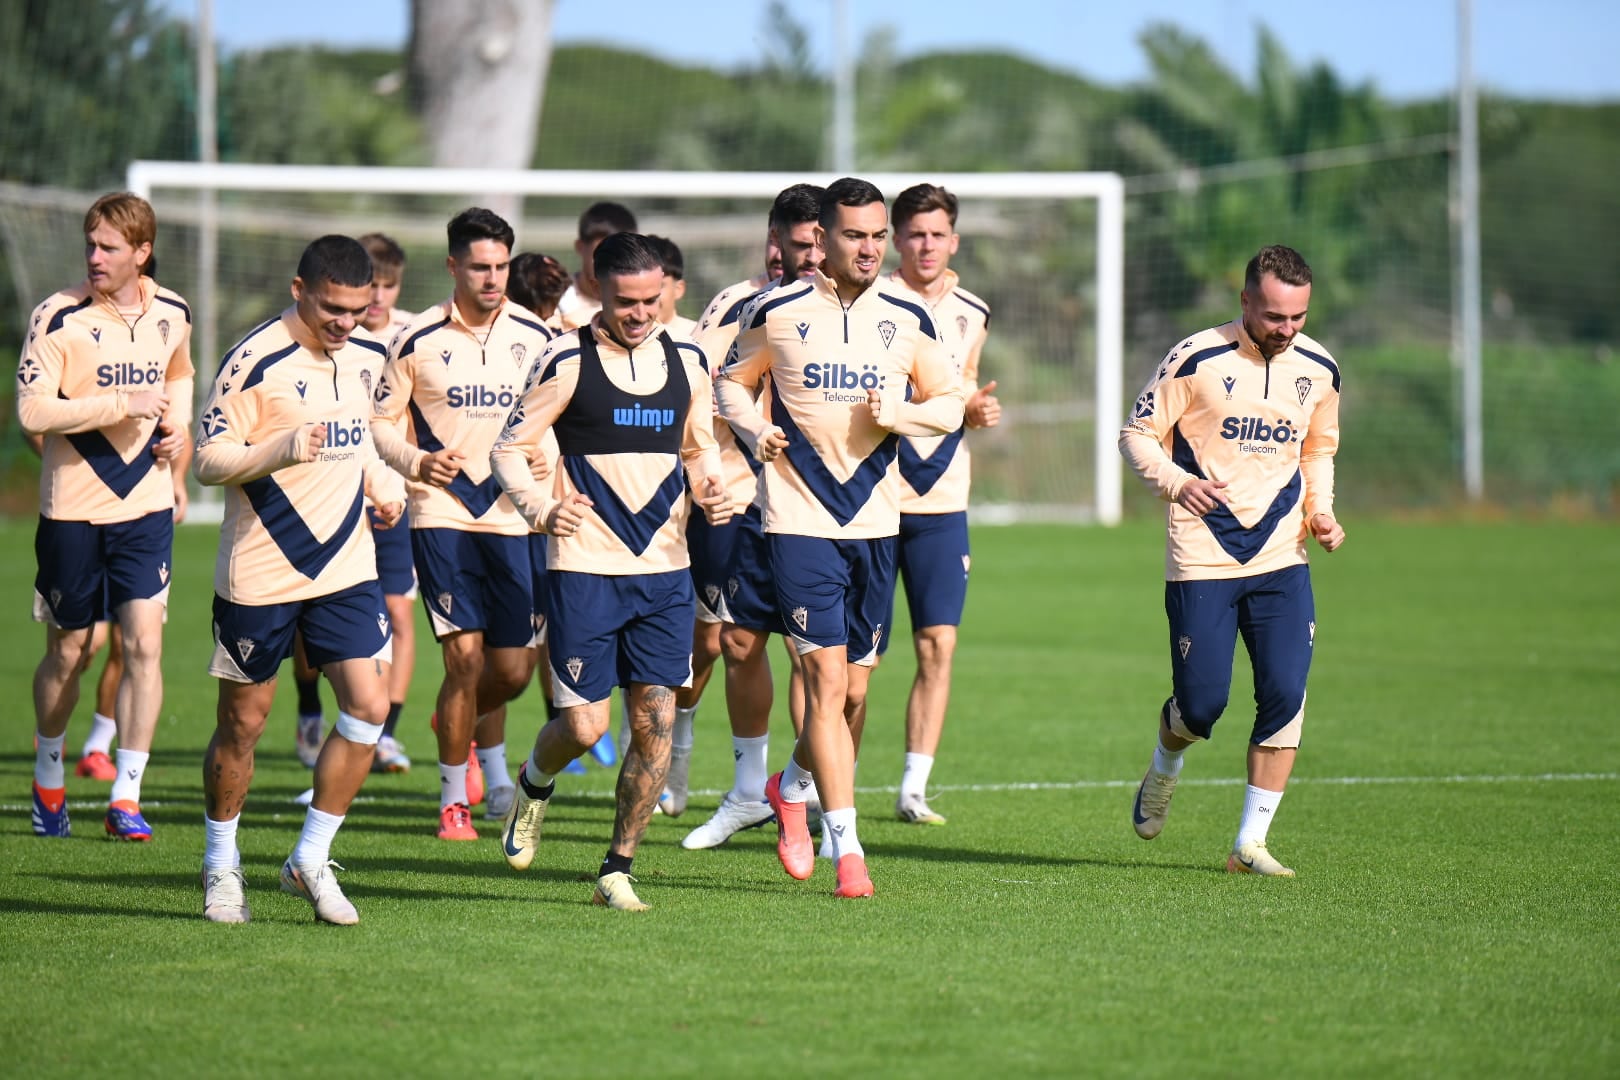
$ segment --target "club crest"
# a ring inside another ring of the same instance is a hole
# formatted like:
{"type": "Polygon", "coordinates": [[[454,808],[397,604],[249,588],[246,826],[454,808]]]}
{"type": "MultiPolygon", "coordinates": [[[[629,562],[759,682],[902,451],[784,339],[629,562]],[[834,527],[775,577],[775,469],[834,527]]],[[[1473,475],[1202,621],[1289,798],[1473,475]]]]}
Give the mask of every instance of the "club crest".
{"type": "Polygon", "coordinates": [[[565,663],[565,667],[571,679],[577,682],[581,675],[583,668],[583,660],[577,656],[568,658],[565,663]]]}
{"type": "Polygon", "coordinates": [[[733,576],[728,579],[727,586],[728,596],[734,598],[739,590],[740,584],[738,577],[733,576]]]}
{"type": "Polygon", "coordinates": [[[380,634],[386,639],[389,635],[389,621],[386,612],[377,614],[377,621],[380,634]]]}
{"type": "Polygon", "coordinates": [[[452,614],[453,600],[453,596],[449,591],[439,592],[437,599],[438,605],[445,616],[448,617],[452,614]]]}
{"type": "Polygon", "coordinates": [[[958,315],[955,321],[961,338],[965,339],[968,329],[969,321],[966,316],[958,315]]]}
{"type": "Polygon", "coordinates": [[[62,596],[60,589],[52,589],[49,596],[50,606],[53,610],[59,608],[61,602],[62,596]]]}
{"type": "Polygon", "coordinates": [[[1180,635],[1177,640],[1177,649],[1182,660],[1185,661],[1190,651],[1192,644],[1191,638],[1185,635],[1180,635]]]}
{"type": "Polygon", "coordinates": [[[1308,629],[1309,643],[1313,648],[1316,625],[1314,620],[1308,623],[1308,629]]]}
{"type": "Polygon", "coordinates": [[[711,608],[719,602],[721,594],[721,589],[716,585],[710,584],[705,586],[705,596],[711,608]]]}
{"type": "Polygon", "coordinates": [[[877,328],[879,335],[887,349],[892,345],[897,329],[896,325],[890,320],[885,319],[879,323],[877,328]]]}
{"type": "Polygon", "coordinates": [[[524,362],[527,350],[525,344],[521,343],[514,343],[511,347],[511,352],[516,365],[521,366],[524,362]]]}
{"type": "Polygon", "coordinates": [[[256,647],[256,643],[252,639],[244,638],[238,638],[235,643],[239,656],[243,662],[247,662],[254,651],[256,647]]]}
{"type": "Polygon", "coordinates": [[[169,581],[169,569],[166,563],[161,563],[158,572],[159,579],[161,584],[166,586],[169,581]]]}
{"type": "Polygon", "coordinates": [[[370,398],[373,393],[372,375],[369,369],[362,368],[359,373],[366,397],[370,398]]]}
{"type": "Polygon", "coordinates": [[[807,630],[808,613],[806,607],[797,607],[791,612],[791,616],[794,622],[802,632],[807,630]]]}
{"type": "Polygon", "coordinates": [[[1304,405],[1310,393],[1312,386],[1312,381],[1310,378],[1301,376],[1295,380],[1295,386],[1299,399],[1301,405],[1304,405]]]}

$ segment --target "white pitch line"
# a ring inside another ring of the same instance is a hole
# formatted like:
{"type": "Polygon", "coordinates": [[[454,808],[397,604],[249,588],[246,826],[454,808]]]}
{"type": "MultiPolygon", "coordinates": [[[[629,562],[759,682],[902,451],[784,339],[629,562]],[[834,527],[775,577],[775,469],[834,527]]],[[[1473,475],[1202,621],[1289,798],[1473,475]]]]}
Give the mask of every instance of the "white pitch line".
{"type": "MultiPolygon", "coordinates": [[[[1355,786],[1362,785],[1476,784],[1519,784],[1620,781],[1620,771],[1583,773],[1485,774],[1470,775],[1373,777],[1294,777],[1289,785],[1355,786]]],[[[1121,780],[1087,780],[1040,782],[1009,782],[938,786],[929,788],[931,793],[988,793],[1030,791],[1068,791],[1135,788],[1141,779],[1121,780]]],[[[1243,785],[1247,781],[1242,777],[1182,778],[1180,787],[1226,787],[1243,785]]],[[[612,790],[565,791],[560,793],[569,797],[606,799],[616,797],[612,790]]],[[[859,794],[896,794],[898,786],[856,787],[859,794]]],[[[69,809],[84,810],[106,806],[104,801],[77,800],[68,802],[69,809]]],[[[0,813],[28,812],[32,810],[31,804],[0,804],[0,813]]],[[[720,797],[727,793],[724,789],[695,789],[688,794],[703,797],[720,797]]],[[[355,798],[355,805],[384,801],[378,796],[362,795],[355,798]]],[[[167,805],[183,805],[158,801],[143,801],[142,808],[161,808],[167,805]]]]}

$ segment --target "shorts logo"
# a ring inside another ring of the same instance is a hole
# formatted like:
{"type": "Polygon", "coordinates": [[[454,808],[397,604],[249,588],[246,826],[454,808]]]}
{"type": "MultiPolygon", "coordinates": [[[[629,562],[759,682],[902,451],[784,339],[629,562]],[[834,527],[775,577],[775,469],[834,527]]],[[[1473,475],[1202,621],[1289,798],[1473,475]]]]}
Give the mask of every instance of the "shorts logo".
{"type": "Polygon", "coordinates": [[[1307,377],[1300,377],[1295,380],[1295,386],[1301,406],[1303,406],[1310,394],[1312,386],[1312,380],[1307,377]]]}
{"type": "Polygon", "coordinates": [[[801,321],[797,323],[795,328],[802,343],[807,342],[807,338],[810,328],[808,322],[801,321]]]}
{"type": "Polygon", "coordinates": [[[713,584],[705,585],[704,591],[707,601],[711,607],[715,606],[718,602],[720,598],[721,592],[719,587],[713,584]]]}
{"type": "Polygon", "coordinates": [[[162,341],[165,345],[168,341],[171,324],[167,319],[163,319],[158,322],[157,327],[162,341]]]}
{"type": "Polygon", "coordinates": [[[237,651],[243,662],[247,662],[257,646],[253,640],[246,638],[238,638],[236,642],[237,651]]]}
{"type": "Polygon", "coordinates": [[[1177,640],[1177,646],[1181,659],[1185,661],[1189,653],[1192,646],[1192,642],[1191,638],[1185,635],[1180,635],[1177,640]]]}
{"type": "Polygon", "coordinates": [[[377,616],[377,621],[379,632],[384,638],[388,638],[389,626],[388,617],[386,613],[380,612],[377,616]]]}
{"type": "Polygon", "coordinates": [[[970,571],[971,556],[964,554],[962,557],[962,564],[965,577],[970,571]]]}
{"type": "Polygon", "coordinates": [[[1222,379],[1226,394],[1226,400],[1231,400],[1235,386],[1236,381],[1235,377],[1227,376],[1222,379]]]}
{"type": "Polygon", "coordinates": [[[807,630],[808,613],[806,608],[802,606],[794,609],[790,614],[794,622],[802,632],[807,630]]]}
{"type": "Polygon", "coordinates": [[[450,616],[452,612],[453,602],[453,597],[450,592],[446,591],[438,594],[437,599],[438,605],[446,617],[450,616]]]}
{"type": "Polygon", "coordinates": [[[1314,620],[1309,622],[1308,626],[1309,644],[1312,648],[1314,645],[1314,638],[1316,626],[1314,620]]]}
{"type": "Polygon", "coordinates": [[[169,580],[169,569],[166,563],[162,563],[158,570],[158,576],[161,584],[167,585],[169,580]]]}
{"type": "Polygon", "coordinates": [[[728,595],[734,599],[740,587],[739,579],[733,576],[728,579],[727,585],[728,595]]]}
{"type": "Polygon", "coordinates": [[[519,343],[514,343],[511,347],[511,353],[516,365],[521,366],[525,360],[526,354],[526,345],[519,343]]]}
{"type": "Polygon", "coordinates": [[[961,338],[965,339],[968,328],[968,320],[966,316],[958,315],[955,321],[961,338]]]}
{"type": "Polygon", "coordinates": [[[565,667],[571,679],[577,682],[579,679],[583,669],[583,660],[578,657],[570,657],[565,663],[565,667]]]}
{"type": "Polygon", "coordinates": [[[879,623],[875,627],[872,634],[872,644],[875,649],[881,641],[883,630],[883,624],[879,623]]]}
{"type": "Polygon", "coordinates": [[[60,589],[52,589],[50,592],[50,605],[53,611],[59,607],[61,602],[62,596],[60,589]]]}
{"type": "Polygon", "coordinates": [[[879,335],[887,349],[892,345],[897,329],[896,325],[892,321],[885,319],[879,323],[877,328],[879,335]]]}

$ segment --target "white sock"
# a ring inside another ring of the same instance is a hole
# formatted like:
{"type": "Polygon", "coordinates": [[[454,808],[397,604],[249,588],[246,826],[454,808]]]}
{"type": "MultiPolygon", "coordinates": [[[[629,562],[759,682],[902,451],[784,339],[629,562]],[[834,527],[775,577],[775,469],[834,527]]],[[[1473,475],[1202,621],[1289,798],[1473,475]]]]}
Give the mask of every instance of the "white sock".
{"type": "Polygon", "coordinates": [[[504,742],[490,747],[479,746],[476,751],[476,755],[485,775],[487,787],[491,789],[512,786],[504,742]]]}
{"type": "Polygon", "coordinates": [[[1244,808],[1234,850],[1250,842],[1264,843],[1271,824],[1284,793],[1265,790],[1248,784],[1245,790],[1244,808]]]}
{"type": "Polygon", "coordinates": [[[449,765],[441,761],[438,765],[441,785],[441,809],[456,804],[468,805],[468,799],[466,778],[468,766],[465,762],[460,765],[449,765]]]}
{"type": "Polygon", "coordinates": [[[800,767],[791,756],[783,771],[780,789],[781,796],[784,802],[805,802],[814,787],[814,779],[810,772],[800,767]]]}
{"type": "Polygon", "coordinates": [[[530,758],[521,766],[519,772],[519,780],[525,783],[530,790],[541,790],[554,783],[555,774],[546,773],[537,765],[532,754],[530,758]]]}
{"type": "Polygon", "coordinates": [[[344,816],[325,813],[311,806],[307,811],[306,818],[300,837],[291,855],[291,860],[296,867],[323,865],[329,860],[332,842],[344,820],[344,816]]]}
{"type": "Polygon", "coordinates": [[[733,736],[734,762],[734,785],[733,790],[740,801],[759,802],[765,800],[764,789],[768,778],[767,769],[768,734],[757,737],[743,738],[733,736]]]}
{"type": "Polygon", "coordinates": [[[54,738],[47,738],[36,731],[37,746],[34,773],[34,782],[43,790],[61,789],[65,787],[65,771],[62,758],[65,741],[65,733],[54,738]]]}
{"type": "Polygon", "coordinates": [[[858,839],[856,825],[856,809],[851,807],[823,812],[823,827],[832,837],[834,862],[848,854],[864,855],[864,851],[858,839]]]}
{"type": "Polygon", "coordinates": [[[1156,743],[1151,767],[1153,771],[1173,777],[1178,777],[1183,765],[1184,750],[1173,751],[1166,749],[1160,741],[1156,743]]]}
{"type": "Polygon", "coordinates": [[[224,821],[215,821],[205,815],[205,842],[204,867],[210,869],[239,868],[241,861],[236,839],[240,816],[224,821]]]}
{"type": "Polygon", "coordinates": [[[150,754],[121,748],[116,751],[115,759],[118,771],[113,783],[108,802],[128,801],[138,804],[140,800],[142,779],[150,754]]]}
{"type": "Polygon", "coordinates": [[[820,839],[817,854],[818,859],[836,860],[835,849],[833,842],[831,830],[827,828],[826,822],[824,818],[820,822],[820,839]]]}
{"type": "Polygon", "coordinates": [[[903,771],[900,788],[900,798],[903,800],[912,795],[923,797],[926,792],[926,787],[934,760],[933,756],[917,753],[907,752],[904,756],[903,771]]]}
{"type": "Polygon", "coordinates": [[[116,723],[114,718],[95,712],[92,725],[81,750],[81,757],[94,752],[110,753],[111,745],[117,733],[116,723]]]}
{"type": "Polygon", "coordinates": [[[689,708],[676,708],[672,734],[672,753],[690,753],[694,742],[694,722],[697,705],[689,708]]]}
{"type": "Polygon", "coordinates": [[[629,746],[631,741],[630,728],[631,699],[629,688],[621,688],[621,714],[618,738],[618,744],[622,751],[629,746]]]}

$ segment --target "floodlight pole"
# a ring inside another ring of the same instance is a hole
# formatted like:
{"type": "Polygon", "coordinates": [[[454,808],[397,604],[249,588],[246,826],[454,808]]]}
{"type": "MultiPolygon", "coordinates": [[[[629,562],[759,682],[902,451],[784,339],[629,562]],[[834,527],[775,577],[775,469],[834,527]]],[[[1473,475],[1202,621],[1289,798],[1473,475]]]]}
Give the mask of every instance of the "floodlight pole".
{"type": "MultiPolygon", "coordinates": [[[[204,187],[198,190],[199,210],[195,303],[198,377],[195,381],[195,415],[199,416],[212,384],[211,374],[219,361],[217,295],[218,245],[218,217],[217,194],[213,188],[204,187]]],[[[196,76],[198,161],[209,164],[218,163],[217,116],[217,71],[213,0],[198,0],[196,31],[196,76]]]]}
{"type": "Polygon", "coordinates": [[[833,0],[835,30],[833,144],[833,170],[843,175],[852,175],[855,170],[855,63],[850,41],[849,18],[849,0],[833,0]]]}
{"type": "Polygon", "coordinates": [[[1484,497],[1482,410],[1482,298],[1479,205],[1480,193],[1477,90],[1472,57],[1472,0],[1457,0],[1458,87],[1457,96],[1459,137],[1458,160],[1458,245],[1460,279],[1457,298],[1461,377],[1461,414],[1464,487],[1469,500],[1479,501],[1484,497]]]}

